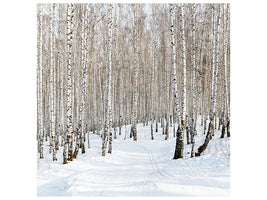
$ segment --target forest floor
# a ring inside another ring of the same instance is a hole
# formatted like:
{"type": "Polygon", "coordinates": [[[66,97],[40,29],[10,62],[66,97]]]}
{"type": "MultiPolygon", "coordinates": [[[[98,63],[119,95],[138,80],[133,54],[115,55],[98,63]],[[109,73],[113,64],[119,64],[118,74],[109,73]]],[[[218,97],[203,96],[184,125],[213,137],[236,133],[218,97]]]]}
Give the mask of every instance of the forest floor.
{"type": "MultiPolygon", "coordinates": [[[[164,140],[165,135],[162,135],[162,129],[159,123],[159,132],[154,132],[154,140],[151,140],[150,131],[150,124],[144,128],[142,124],[138,124],[137,128],[138,134],[138,141],[134,141],[129,137],[130,125],[127,126],[128,136],[124,141],[125,127],[122,128],[122,135],[117,135],[117,139],[113,139],[113,150],[112,154],[108,154],[104,157],[101,156],[101,149],[102,141],[100,136],[95,134],[90,133],[90,149],[86,149],[86,153],[81,155],[79,151],[77,159],[65,165],[62,164],[62,146],[57,153],[58,161],[52,162],[52,154],[49,154],[49,141],[45,142],[44,155],[44,159],[37,159],[37,195],[40,196],[204,196],[222,196],[229,195],[230,189],[230,138],[220,139],[220,131],[216,130],[215,135],[203,155],[199,157],[190,158],[191,146],[185,144],[184,155],[184,159],[173,160],[175,141],[173,134],[173,128],[170,126],[170,140],[164,140]]],[[[201,130],[200,122],[197,127],[198,134],[196,137],[196,149],[202,144],[205,138],[201,130]]]]}

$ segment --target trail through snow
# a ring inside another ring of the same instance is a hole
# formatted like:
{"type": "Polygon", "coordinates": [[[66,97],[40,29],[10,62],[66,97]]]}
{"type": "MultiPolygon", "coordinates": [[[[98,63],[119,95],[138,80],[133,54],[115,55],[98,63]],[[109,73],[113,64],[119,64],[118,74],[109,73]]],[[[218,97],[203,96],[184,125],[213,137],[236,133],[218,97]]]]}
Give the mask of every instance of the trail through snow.
{"type": "MultiPolygon", "coordinates": [[[[104,157],[101,156],[101,140],[100,135],[90,134],[90,139],[91,149],[87,149],[85,154],[78,154],[78,158],[64,166],[62,163],[62,147],[58,152],[58,161],[53,162],[51,153],[49,155],[49,141],[46,142],[45,155],[44,159],[37,159],[37,168],[38,186],[37,190],[38,196],[188,196],[211,195],[229,195],[230,183],[230,159],[229,152],[230,138],[219,139],[219,131],[217,131],[215,137],[210,143],[208,148],[203,156],[194,158],[190,158],[190,153],[191,145],[185,145],[184,155],[185,159],[175,160],[172,159],[174,151],[175,142],[175,138],[171,136],[169,140],[164,140],[164,136],[160,127],[159,132],[154,134],[155,140],[150,140],[150,126],[144,126],[138,123],[138,141],[133,141],[129,138],[123,141],[124,135],[124,127],[122,130],[122,135],[117,135],[117,139],[113,139],[113,152],[104,157]]],[[[204,134],[198,133],[196,140],[196,148],[204,141],[204,134]]],[[[129,134],[130,126],[126,126],[129,134]]],[[[170,135],[172,135],[172,129],[170,126],[170,135]]],[[[199,133],[202,127],[198,126],[199,133]]]]}

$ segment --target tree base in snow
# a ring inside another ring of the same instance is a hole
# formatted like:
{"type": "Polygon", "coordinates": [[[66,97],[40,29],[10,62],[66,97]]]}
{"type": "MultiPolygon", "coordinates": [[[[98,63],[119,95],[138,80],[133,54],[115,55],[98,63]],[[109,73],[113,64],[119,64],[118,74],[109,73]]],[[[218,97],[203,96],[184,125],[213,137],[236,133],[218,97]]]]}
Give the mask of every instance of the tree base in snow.
{"type": "Polygon", "coordinates": [[[208,130],[204,143],[198,148],[198,152],[195,153],[195,156],[200,156],[202,152],[204,152],[208,145],[210,140],[212,139],[212,135],[213,135],[212,131],[214,131],[214,125],[213,127],[214,120],[214,116],[213,118],[209,125],[208,130]]]}
{"type": "Polygon", "coordinates": [[[222,132],[220,138],[224,138],[225,134],[225,127],[223,123],[222,128],[222,132]]]}
{"type": "Polygon", "coordinates": [[[64,164],[68,164],[67,158],[64,158],[63,163],[64,164]]]}
{"type": "MultiPolygon", "coordinates": [[[[85,153],[85,149],[84,142],[81,146],[82,152],[83,155],[85,153]]],[[[89,147],[90,149],[90,146],[89,147]]]]}
{"type": "Polygon", "coordinates": [[[227,127],[227,137],[230,137],[230,120],[228,120],[227,127]]]}
{"type": "Polygon", "coordinates": [[[174,158],[172,159],[176,159],[183,158],[183,143],[182,134],[184,129],[182,127],[182,131],[181,129],[178,125],[178,127],[176,135],[176,142],[175,151],[174,158]]]}
{"type": "Polygon", "coordinates": [[[188,146],[190,144],[190,140],[189,129],[190,128],[186,127],[186,132],[187,142],[188,146]]]}

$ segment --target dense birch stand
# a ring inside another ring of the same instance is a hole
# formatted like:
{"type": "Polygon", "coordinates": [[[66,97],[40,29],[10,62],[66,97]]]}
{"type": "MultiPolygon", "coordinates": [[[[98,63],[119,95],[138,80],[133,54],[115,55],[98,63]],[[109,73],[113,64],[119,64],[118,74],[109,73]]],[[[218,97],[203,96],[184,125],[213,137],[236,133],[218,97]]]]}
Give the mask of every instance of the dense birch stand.
{"type": "Polygon", "coordinates": [[[40,158],[44,157],[44,142],[48,140],[52,161],[61,160],[65,164],[78,157],[80,153],[85,153],[90,146],[90,135],[95,134],[101,136],[102,142],[101,152],[104,157],[107,152],[112,154],[112,142],[124,132],[124,139],[132,138],[137,141],[137,123],[151,127],[150,137],[152,141],[161,127],[165,140],[175,137],[176,141],[173,159],[184,158],[184,145],[191,145],[191,157],[202,155],[213,137],[215,129],[221,130],[221,138],[230,136],[230,9],[229,4],[193,4],[37,4],[37,135],[38,151],[40,158]],[[197,120],[201,120],[201,132],[207,136],[200,147],[195,147],[195,137],[199,134],[196,129],[197,120]],[[63,147],[63,157],[59,156],[56,151],[63,147]],[[174,135],[169,133],[171,126],[174,131],[174,135]],[[131,128],[127,129],[129,123],[131,128]]]}

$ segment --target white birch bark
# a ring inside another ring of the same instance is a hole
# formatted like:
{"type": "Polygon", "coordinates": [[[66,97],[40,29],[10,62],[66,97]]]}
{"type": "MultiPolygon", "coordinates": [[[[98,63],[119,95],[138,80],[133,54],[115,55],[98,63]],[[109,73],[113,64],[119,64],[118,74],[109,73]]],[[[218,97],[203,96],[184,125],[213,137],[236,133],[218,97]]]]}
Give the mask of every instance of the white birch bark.
{"type": "Polygon", "coordinates": [[[227,78],[228,80],[227,67],[227,38],[228,26],[227,13],[227,9],[226,4],[223,4],[223,23],[222,21],[223,27],[223,101],[223,124],[221,138],[223,138],[225,134],[225,130],[227,126],[228,120],[229,122],[228,104],[228,83],[227,78]]]}
{"type": "MultiPolygon", "coordinates": [[[[152,38],[151,45],[151,53],[152,61],[151,78],[151,107],[150,111],[151,121],[151,139],[154,140],[153,128],[154,124],[155,114],[156,114],[155,110],[156,105],[155,104],[156,89],[155,72],[155,50],[156,46],[155,41],[155,23],[153,23],[152,25],[151,40],[152,38]]],[[[152,4],[152,12],[154,18],[155,16],[155,10],[152,4]]]]}
{"type": "Polygon", "coordinates": [[[186,86],[186,55],[185,38],[184,21],[184,4],[182,4],[181,6],[180,27],[181,25],[180,31],[182,47],[182,53],[181,51],[182,61],[182,108],[181,119],[184,124],[186,115],[186,93],[187,95],[186,86]]]}
{"type": "Polygon", "coordinates": [[[64,143],[65,125],[65,83],[65,73],[66,61],[66,57],[64,54],[66,53],[65,48],[66,50],[66,42],[65,38],[66,34],[66,8],[66,4],[62,4],[60,5],[59,6],[59,33],[58,31],[59,37],[59,46],[58,50],[59,60],[59,65],[60,93],[60,113],[59,115],[60,119],[58,119],[60,124],[61,145],[62,147],[64,143]]]}
{"type": "Polygon", "coordinates": [[[39,35],[38,50],[38,69],[39,67],[38,74],[38,98],[38,113],[39,117],[38,117],[39,124],[38,135],[39,145],[40,158],[43,158],[43,143],[44,139],[43,118],[43,77],[43,56],[42,52],[43,48],[43,30],[42,25],[43,27],[42,18],[42,8],[43,10],[42,4],[39,4],[38,19],[38,26],[39,30],[38,31],[39,35]]]}
{"type": "Polygon", "coordinates": [[[138,70],[139,66],[138,57],[138,35],[137,31],[138,15],[138,10],[139,5],[135,4],[134,5],[134,59],[133,78],[133,103],[132,118],[132,122],[133,140],[136,141],[137,141],[137,102],[137,86],[138,70]]]}
{"type": "Polygon", "coordinates": [[[205,34],[205,28],[206,10],[206,6],[205,9],[203,19],[201,23],[201,29],[199,51],[199,78],[198,87],[198,91],[197,95],[198,97],[197,99],[199,100],[196,105],[197,117],[199,113],[200,114],[201,114],[201,126],[203,126],[203,121],[202,119],[204,119],[203,106],[203,100],[202,85],[203,81],[202,68],[203,55],[204,41],[206,35],[205,34]]]}
{"type": "Polygon", "coordinates": [[[155,55],[154,50],[155,42],[153,38],[154,37],[153,34],[153,27],[152,29],[152,43],[151,48],[152,54],[151,52],[152,56],[152,61],[151,78],[151,109],[150,113],[151,117],[151,139],[154,140],[153,129],[155,115],[154,117],[154,94],[155,96],[154,87],[155,83],[154,79],[155,73],[155,58],[154,53],[155,55]]]}
{"type": "MultiPolygon", "coordinates": [[[[86,32],[88,20],[88,16],[89,4],[83,4],[82,11],[83,12],[82,27],[82,68],[81,93],[81,99],[80,116],[81,126],[80,148],[82,149],[82,153],[85,153],[85,148],[84,143],[85,137],[86,131],[85,133],[86,121],[86,117],[85,119],[86,113],[86,107],[87,109],[86,103],[87,89],[86,91],[87,85],[86,86],[87,80],[87,75],[86,77],[87,71],[87,65],[88,61],[87,56],[88,55],[87,50],[87,39],[86,32]]],[[[90,148],[90,142],[89,144],[90,139],[89,138],[89,133],[87,138],[88,142],[88,148],[90,148]]]]}
{"type": "MultiPolygon", "coordinates": [[[[181,45],[182,73],[182,101],[181,105],[182,105],[181,113],[181,117],[179,119],[179,117],[176,113],[177,118],[176,119],[178,122],[178,128],[176,138],[176,143],[174,159],[183,158],[184,140],[185,118],[186,120],[186,55],[185,42],[184,23],[184,4],[181,4],[180,21],[180,33],[181,41],[182,47],[181,45]]],[[[176,110],[178,110],[178,105],[176,101],[175,106],[177,107],[176,110]]],[[[173,46],[173,51],[175,51],[174,47],[173,46]]],[[[172,21],[173,21],[172,17],[171,20],[172,21]]]]}
{"type": "Polygon", "coordinates": [[[195,40],[196,28],[195,19],[196,5],[194,2],[191,7],[192,17],[191,26],[191,31],[192,45],[191,50],[192,50],[191,54],[192,70],[192,111],[191,115],[192,119],[191,136],[191,142],[192,146],[191,153],[191,157],[194,157],[194,148],[195,144],[196,126],[197,114],[196,105],[196,73],[197,69],[196,62],[196,38],[195,40]]]}
{"type": "MultiPolygon", "coordinates": [[[[97,22],[92,20],[96,20],[96,12],[98,11],[98,7],[97,4],[95,5],[93,5],[90,10],[91,16],[90,21],[88,20],[87,24],[90,23],[88,22],[93,23],[88,29],[90,36],[90,50],[88,58],[90,59],[90,63],[89,66],[93,71],[93,88],[94,90],[92,94],[90,95],[92,98],[93,107],[92,108],[92,125],[93,133],[95,133],[96,125],[96,112],[97,108],[96,107],[97,103],[96,100],[97,92],[95,88],[96,84],[96,80],[94,74],[95,76],[96,66],[97,54],[93,53],[95,52],[95,31],[95,26],[97,22]]],[[[88,147],[90,146],[88,142],[88,147]]]]}
{"type": "MultiPolygon", "coordinates": [[[[211,76],[210,81],[210,102],[214,101],[213,100],[213,85],[214,87],[213,81],[215,65],[215,25],[216,27],[215,22],[216,24],[215,15],[215,4],[210,5],[212,6],[212,56],[211,69],[210,74],[211,72],[210,78],[211,76]]],[[[210,103],[210,106],[209,117],[211,121],[211,117],[213,110],[212,112],[213,106],[212,108],[212,103],[210,103]]]]}
{"type": "Polygon", "coordinates": [[[111,132],[110,128],[111,122],[111,79],[112,73],[111,75],[112,65],[112,37],[113,17],[113,6],[114,5],[110,4],[108,6],[108,64],[106,68],[107,78],[106,96],[105,103],[106,103],[105,110],[105,122],[104,131],[102,139],[102,156],[105,156],[108,136],[109,131],[111,132]]]}
{"type": "Polygon", "coordinates": [[[180,119],[179,113],[180,113],[179,109],[178,100],[178,90],[177,85],[176,64],[176,47],[175,43],[174,26],[174,8],[173,4],[170,4],[170,9],[171,27],[170,29],[171,33],[171,39],[172,57],[172,70],[173,88],[174,96],[175,110],[176,120],[180,119]]]}
{"type": "Polygon", "coordinates": [[[67,130],[66,134],[67,138],[65,138],[65,141],[63,153],[64,161],[62,162],[66,165],[68,157],[68,151],[70,155],[70,160],[72,160],[72,151],[70,151],[70,147],[72,138],[73,131],[72,120],[72,35],[73,31],[72,28],[73,8],[73,4],[68,4],[67,9],[67,89],[66,93],[67,99],[67,107],[66,111],[67,117],[67,130]]]}
{"type": "Polygon", "coordinates": [[[214,113],[215,115],[215,109],[217,97],[216,95],[217,87],[217,76],[218,72],[219,58],[219,41],[220,23],[220,3],[218,6],[218,14],[216,28],[215,46],[215,66],[213,78],[213,99],[211,108],[211,118],[212,120],[214,113]]]}
{"type": "MultiPolygon", "coordinates": [[[[81,86],[79,110],[79,114],[78,131],[78,137],[76,143],[75,151],[74,152],[73,157],[76,158],[79,151],[79,147],[80,149],[81,147],[82,153],[85,153],[84,139],[85,135],[85,118],[86,106],[85,102],[86,98],[86,83],[87,57],[87,45],[85,33],[85,26],[87,22],[87,16],[88,4],[82,4],[81,12],[82,18],[81,31],[82,29],[81,38],[81,45],[82,49],[81,58],[81,65],[82,69],[81,74],[81,86]]],[[[89,143],[89,133],[88,135],[88,145],[89,143]]]]}
{"type": "Polygon", "coordinates": [[[55,161],[57,160],[56,155],[56,143],[55,116],[55,71],[55,38],[54,34],[55,26],[54,22],[55,18],[55,5],[53,2],[50,7],[50,60],[51,58],[50,65],[50,121],[50,125],[51,137],[50,139],[51,145],[53,152],[53,161],[55,161]]]}
{"type": "Polygon", "coordinates": [[[111,95],[115,96],[114,91],[112,94],[113,88],[112,89],[113,76],[114,76],[112,72],[112,63],[113,65],[112,59],[113,41],[113,4],[110,4],[109,11],[109,24],[108,22],[109,30],[108,40],[109,49],[108,47],[109,53],[109,64],[110,68],[108,77],[109,90],[110,90],[108,98],[109,98],[109,114],[108,118],[109,122],[109,140],[108,153],[112,153],[112,115],[112,111],[114,111],[114,109],[112,107],[112,100],[111,95]]]}
{"type": "MultiPolygon", "coordinates": [[[[119,73],[119,135],[121,135],[121,127],[123,123],[123,115],[122,117],[123,113],[123,94],[122,89],[123,91],[123,87],[122,83],[123,83],[121,76],[122,76],[122,70],[120,70],[119,73]]],[[[121,63],[121,58],[120,61],[121,63]]],[[[121,64],[120,65],[121,67],[121,64]]]]}
{"type": "Polygon", "coordinates": [[[36,93],[37,97],[37,133],[36,138],[38,142],[37,144],[38,152],[39,154],[40,150],[40,110],[40,77],[39,79],[40,73],[40,66],[41,60],[40,62],[41,46],[40,42],[41,32],[42,28],[40,27],[42,26],[41,21],[41,5],[38,5],[37,3],[37,68],[36,73],[37,71],[36,77],[37,77],[36,81],[37,87],[36,93]]]}
{"type": "MultiPolygon", "coordinates": [[[[228,89],[227,94],[228,96],[226,100],[227,100],[227,108],[226,106],[227,112],[227,116],[228,120],[227,125],[227,137],[230,137],[230,54],[226,49],[227,56],[228,54],[227,61],[228,61],[227,64],[228,73],[227,74],[227,85],[228,89]]],[[[227,50],[229,46],[230,49],[230,5],[228,2],[227,7],[227,16],[229,19],[226,21],[228,22],[227,25],[227,48],[226,46],[227,50]]]]}
{"type": "MultiPolygon", "coordinates": [[[[170,117],[169,112],[169,98],[170,100],[169,95],[169,65],[171,57],[170,52],[169,50],[166,50],[167,52],[167,59],[165,61],[165,70],[166,76],[165,85],[166,83],[165,88],[165,93],[166,99],[165,97],[166,102],[165,103],[166,112],[165,119],[166,117],[166,122],[165,135],[166,135],[165,139],[166,141],[169,137],[169,121],[170,117]]],[[[167,43],[167,48],[169,49],[169,46],[167,42],[166,45],[167,43]]],[[[166,35],[167,39],[169,39],[168,35],[167,37],[166,35]]]]}

